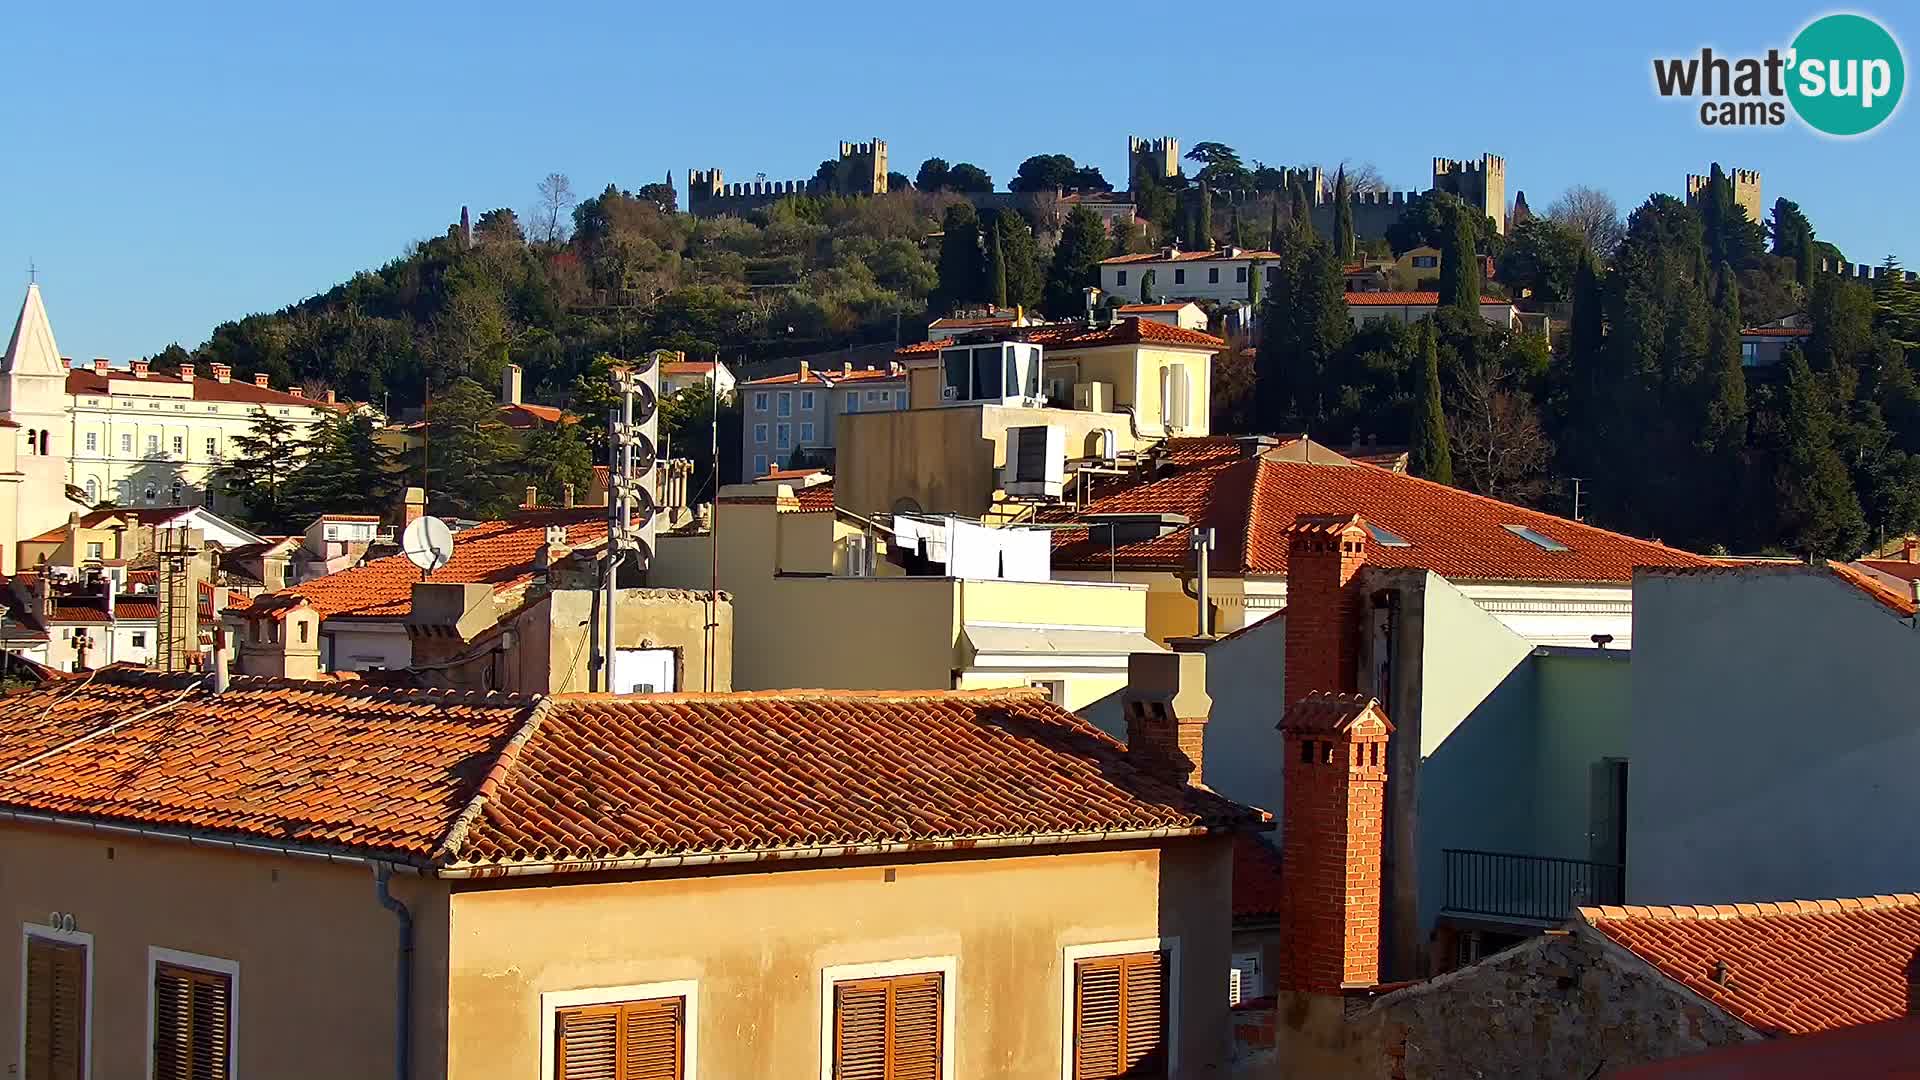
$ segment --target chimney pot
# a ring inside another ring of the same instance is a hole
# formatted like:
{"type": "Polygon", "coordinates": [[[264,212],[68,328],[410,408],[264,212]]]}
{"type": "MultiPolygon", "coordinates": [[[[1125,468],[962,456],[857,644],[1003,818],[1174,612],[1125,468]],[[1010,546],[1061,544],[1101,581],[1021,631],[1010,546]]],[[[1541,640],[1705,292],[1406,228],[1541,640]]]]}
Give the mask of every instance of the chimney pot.
{"type": "Polygon", "coordinates": [[[424,489],[420,487],[409,487],[405,489],[402,528],[409,526],[425,514],[426,496],[424,489]]]}
{"type": "Polygon", "coordinates": [[[325,403],[331,405],[337,403],[337,398],[336,391],[332,389],[328,389],[325,393],[324,397],[325,403]]]}
{"type": "Polygon", "coordinates": [[[231,369],[230,365],[215,362],[211,364],[210,368],[216,381],[222,383],[230,381],[231,373],[231,369]]]}
{"type": "Polygon", "coordinates": [[[1128,660],[1128,682],[1121,699],[1126,720],[1128,756],[1141,770],[1172,784],[1203,784],[1204,735],[1212,705],[1206,687],[1206,658],[1203,652],[1131,653],[1128,660]]]}
{"type": "Polygon", "coordinates": [[[257,387],[268,388],[270,385],[269,375],[265,373],[256,373],[254,376],[254,383],[257,387]]]}
{"type": "Polygon", "coordinates": [[[809,381],[811,376],[811,367],[809,361],[801,360],[798,366],[798,383],[805,383],[809,381]]]}
{"type": "Polygon", "coordinates": [[[1284,682],[1284,702],[1290,705],[1315,690],[1337,693],[1352,692],[1358,688],[1361,597],[1356,577],[1365,562],[1369,533],[1358,515],[1300,515],[1289,534],[1284,682]]]}
{"type": "Polygon", "coordinates": [[[110,365],[110,361],[106,358],[95,358],[92,362],[94,373],[104,375],[108,373],[110,365]]]}
{"type": "Polygon", "coordinates": [[[842,373],[844,377],[850,376],[853,370],[853,366],[851,361],[845,361],[843,364],[843,368],[842,373]]]}
{"type": "Polygon", "coordinates": [[[197,369],[195,364],[191,363],[184,363],[179,365],[178,371],[179,377],[182,381],[192,382],[197,376],[197,369]]]}
{"type": "Polygon", "coordinates": [[[504,405],[522,405],[523,373],[520,365],[510,364],[503,370],[501,400],[504,405]]]}
{"type": "Polygon", "coordinates": [[[136,359],[131,362],[131,368],[133,375],[137,378],[143,379],[147,378],[150,370],[150,361],[143,359],[136,359]]]}
{"type": "Polygon", "coordinates": [[[302,387],[294,386],[289,386],[288,393],[292,396],[298,398],[305,398],[305,392],[302,387]]]}
{"type": "Polygon", "coordinates": [[[538,492],[536,486],[530,485],[525,488],[525,500],[522,507],[529,510],[538,506],[538,492]]]}
{"type": "Polygon", "coordinates": [[[1903,539],[1903,557],[1908,563],[1920,562],[1920,538],[1909,536],[1903,539]]]}

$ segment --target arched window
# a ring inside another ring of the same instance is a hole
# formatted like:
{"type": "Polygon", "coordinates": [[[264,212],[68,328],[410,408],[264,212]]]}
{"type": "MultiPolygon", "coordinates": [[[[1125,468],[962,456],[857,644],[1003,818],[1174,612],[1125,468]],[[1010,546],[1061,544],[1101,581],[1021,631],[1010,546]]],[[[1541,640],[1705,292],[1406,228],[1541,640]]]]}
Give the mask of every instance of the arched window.
{"type": "Polygon", "coordinates": [[[170,490],[171,505],[177,506],[181,504],[184,488],[184,482],[179,478],[175,478],[172,482],[170,490]]]}
{"type": "Polygon", "coordinates": [[[33,429],[28,429],[27,438],[29,455],[37,455],[39,452],[38,432],[33,429]]]}
{"type": "Polygon", "coordinates": [[[50,435],[47,430],[42,429],[39,434],[40,436],[41,454],[46,455],[51,455],[51,448],[50,435]]]}
{"type": "Polygon", "coordinates": [[[144,493],[145,502],[151,504],[156,501],[158,492],[156,485],[150,482],[145,486],[144,493]]]}
{"type": "Polygon", "coordinates": [[[89,503],[98,502],[98,481],[94,478],[87,478],[85,485],[86,496],[89,503]]]}

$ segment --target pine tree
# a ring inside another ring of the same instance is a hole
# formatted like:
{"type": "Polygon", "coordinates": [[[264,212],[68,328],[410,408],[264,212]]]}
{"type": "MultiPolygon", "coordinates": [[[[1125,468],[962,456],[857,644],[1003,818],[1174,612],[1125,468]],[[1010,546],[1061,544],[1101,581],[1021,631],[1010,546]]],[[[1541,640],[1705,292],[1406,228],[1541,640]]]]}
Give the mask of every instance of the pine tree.
{"type": "Polygon", "coordinates": [[[986,300],[996,308],[1006,308],[1008,295],[1007,270],[1001,232],[997,226],[992,230],[987,249],[985,294],[986,300]]]}
{"type": "Polygon", "coordinates": [[[329,411],[308,438],[306,451],[287,485],[289,511],[299,519],[310,519],[326,513],[382,515],[391,509],[403,477],[396,451],[380,442],[372,418],[363,414],[346,415],[329,411]]]}
{"type": "Polygon", "coordinates": [[[1789,549],[1801,555],[1846,559],[1855,558],[1866,544],[1867,528],[1858,498],[1843,461],[1833,443],[1833,410],[1804,356],[1793,347],[1782,364],[1786,371],[1784,420],[1785,443],[1775,480],[1779,515],[1778,532],[1789,549]]]}
{"type": "Polygon", "coordinates": [[[1408,469],[1414,475],[1450,486],[1453,482],[1451,454],[1442,401],[1438,354],[1434,327],[1431,320],[1423,320],[1419,329],[1420,361],[1420,380],[1408,469]]]}
{"type": "Polygon", "coordinates": [[[1035,308],[1041,299],[1045,277],[1037,242],[1023,215],[1013,211],[1003,211],[996,215],[995,227],[1001,247],[1006,276],[1006,304],[1035,308]]]}
{"type": "Polygon", "coordinates": [[[983,294],[983,274],[978,217],[972,205],[962,202],[950,206],[944,211],[942,237],[937,266],[939,280],[936,310],[942,314],[979,302],[983,294]]]}
{"type": "Polygon", "coordinates": [[[1907,273],[1896,258],[1890,255],[1884,261],[1874,285],[1874,327],[1908,353],[1920,352],[1920,287],[1907,280],[1907,273]]]}
{"type": "Polygon", "coordinates": [[[500,518],[512,512],[519,502],[520,493],[512,491],[521,452],[510,431],[499,417],[498,406],[492,395],[474,381],[462,377],[436,395],[426,408],[427,432],[425,451],[429,502],[438,512],[478,519],[500,518]]]}
{"type": "Polygon", "coordinates": [[[1340,258],[1349,261],[1353,259],[1356,250],[1350,189],[1342,166],[1337,170],[1334,197],[1334,239],[1335,249],[1340,258]]]}
{"type": "MultiPolygon", "coordinates": [[[[540,427],[526,435],[517,487],[534,487],[542,505],[558,505],[562,503],[566,487],[571,484],[577,496],[584,493],[593,478],[593,457],[581,431],[581,424],[568,422],[540,427]]],[[[681,452],[676,443],[676,456],[688,456],[681,452]]],[[[709,384],[695,384],[703,388],[709,384]]]]}
{"type": "Polygon", "coordinates": [[[219,484],[228,495],[239,500],[248,522],[262,529],[275,532],[293,532],[298,525],[289,481],[299,466],[299,456],[302,446],[290,421],[256,405],[249,431],[232,439],[238,456],[217,473],[219,484]]]}
{"type": "Polygon", "coordinates": [[[1481,289],[1481,268],[1475,245],[1475,231],[1472,221],[1465,211],[1453,213],[1452,227],[1442,248],[1439,297],[1440,305],[1453,307],[1465,313],[1478,315],[1481,289]]]}
{"type": "Polygon", "coordinates": [[[1059,318],[1079,313],[1084,307],[1083,289],[1098,284],[1098,266],[1107,249],[1107,232],[1099,216],[1086,206],[1076,206],[1068,216],[1056,246],[1046,285],[1043,306],[1048,313],[1059,318]]]}

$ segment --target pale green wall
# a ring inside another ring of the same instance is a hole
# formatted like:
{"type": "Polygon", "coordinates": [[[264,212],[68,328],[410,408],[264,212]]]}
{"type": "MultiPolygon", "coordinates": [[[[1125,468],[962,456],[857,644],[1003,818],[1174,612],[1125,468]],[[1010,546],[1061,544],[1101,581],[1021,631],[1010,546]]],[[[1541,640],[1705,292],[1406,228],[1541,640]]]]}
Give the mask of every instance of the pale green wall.
{"type": "Polygon", "coordinates": [[[1631,670],[1630,655],[1626,650],[1580,650],[1546,649],[1533,660],[1540,721],[1535,779],[1539,796],[1535,802],[1532,854],[1586,860],[1592,855],[1588,837],[1593,766],[1607,758],[1627,758],[1630,739],[1631,670]]]}

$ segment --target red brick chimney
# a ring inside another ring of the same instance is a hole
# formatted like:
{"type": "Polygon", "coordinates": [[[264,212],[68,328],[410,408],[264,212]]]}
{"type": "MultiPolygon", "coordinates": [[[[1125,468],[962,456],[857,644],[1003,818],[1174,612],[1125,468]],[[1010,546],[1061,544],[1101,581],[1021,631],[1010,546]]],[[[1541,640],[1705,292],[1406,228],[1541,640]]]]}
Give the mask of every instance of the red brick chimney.
{"type": "Polygon", "coordinates": [[[265,373],[256,373],[254,376],[254,382],[256,386],[264,388],[269,387],[269,375],[265,373]]]}
{"type": "Polygon", "coordinates": [[[1284,690],[1286,704],[1298,701],[1311,691],[1348,692],[1357,689],[1362,602],[1356,576],[1365,561],[1369,532],[1358,515],[1299,516],[1290,532],[1288,558],[1284,690]]]}
{"type": "Polygon", "coordinates": [[[214,362],[210,366],[214,378],[217,382],[224,383],[230,381],[231,371],[231,366],[223,363],[214,362]]]}
{"type": "MultiPolygon", "coordinates": [[[[1282,720],[1284,788],[1282,864],[1283,927],[1289,942],[1288,967],[1281,985],[1296,992],[1336,993],[1344,988],[1372,986],[1379,982],[1384,798],[1391,725],[1377,701],[1367,695],[1313,691],[1287,709],[1282,720]]],[[[1288,635],[1292,637],[1294,603],[1289,603],[1288,635]]]]}
{"type": "Polygon", "coordinates": [[[143,359],[132,360],[130,365],[133,374],[136,378],[143,379],[148,377],[150,370],[150,361],[143,359]]]}
{"type": "Polygon", "coordinates": [[[1204,732],[1212,706],[1206,687],[1205,655],[1197,652],[1145,653],[1131,653],[1128,659],[1128,681],[1121,700],[1127,727],[1128,756],[1136,766],[1149,774],[1175,784],[1203,784],[1204,732]]]}

